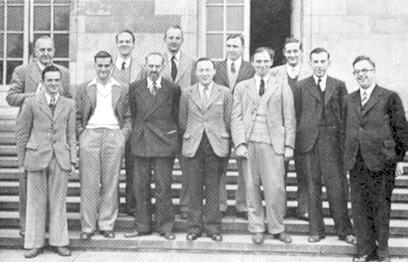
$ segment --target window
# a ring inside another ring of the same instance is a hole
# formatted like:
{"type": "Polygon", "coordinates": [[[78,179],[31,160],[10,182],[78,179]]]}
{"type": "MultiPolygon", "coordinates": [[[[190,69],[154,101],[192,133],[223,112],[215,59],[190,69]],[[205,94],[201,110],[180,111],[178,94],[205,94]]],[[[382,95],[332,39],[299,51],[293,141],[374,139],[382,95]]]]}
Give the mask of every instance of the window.
{"type": "Polygon", "coordinates": [[[32,55],[32,48],[35,39],[42,35],[49,35],[55,40],[56,51],[54,61],[67,67],[69,66],[69,24],[70,4],[71,0],[2,0],[0,3],[0,85],[4,85],[9,83],[15,67],[23,63],[28,63],[32,55]]]}

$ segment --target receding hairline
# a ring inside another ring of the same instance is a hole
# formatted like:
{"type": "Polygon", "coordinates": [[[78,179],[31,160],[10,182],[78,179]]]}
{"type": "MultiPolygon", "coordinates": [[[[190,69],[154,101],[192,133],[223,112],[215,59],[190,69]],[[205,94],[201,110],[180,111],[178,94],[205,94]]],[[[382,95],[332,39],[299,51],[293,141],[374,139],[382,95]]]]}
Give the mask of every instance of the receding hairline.
{"type": "Polygon", "coordinates": [[[164,38],[168,37],[167,36],[168,31],[172,29],[177,30],[179,30],[181,34],[181,36],[182,40],[184,36],[182,35],[184,35],[183,31],[181,27],[177,25],[173,26],[171,26],[166,29],[164,34],[164,38]]]}
{"type": "Polygon", "coordinates": [[[53,49],[55,46],[54,41],[51,37],[47,36],[42,36],[38,38],[37,38],[35,42],[34,47],[37,48],[39,44],[40,41],[50,41],[52,45],[53,49]]]}

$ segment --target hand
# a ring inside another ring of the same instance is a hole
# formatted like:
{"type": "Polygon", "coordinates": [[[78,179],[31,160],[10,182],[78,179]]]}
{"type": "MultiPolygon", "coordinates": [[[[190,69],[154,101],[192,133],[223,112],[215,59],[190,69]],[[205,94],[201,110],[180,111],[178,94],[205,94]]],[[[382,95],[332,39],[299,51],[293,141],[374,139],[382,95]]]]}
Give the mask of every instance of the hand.
{"type": "Polygon", "coordinates": [[[288,161],[293,158],[294,152],[294,150],[293,149],[289,147],[285,147],[284,157],[284,161],[288,161]]]}
{"type": "Polygon", "coordinates": [[[69,175],[72,176],[75,174],[76,169],[76,165],[73,163],[71,163],[71,171],[69,175]]]}
{"type": "Polygon", "coordinates": [[[248,158],[248,154],[246,145],[242,144],[241,144],[236,148],[235,153],[236,157],[241,158],[248,158]]]}
{"type": "Polygon", "coordinates": [[[408,167],[408,163],[404,162],[397,162],[395,173],[396,177],[400,176],[404,174],[404,168],[408,167]]]}

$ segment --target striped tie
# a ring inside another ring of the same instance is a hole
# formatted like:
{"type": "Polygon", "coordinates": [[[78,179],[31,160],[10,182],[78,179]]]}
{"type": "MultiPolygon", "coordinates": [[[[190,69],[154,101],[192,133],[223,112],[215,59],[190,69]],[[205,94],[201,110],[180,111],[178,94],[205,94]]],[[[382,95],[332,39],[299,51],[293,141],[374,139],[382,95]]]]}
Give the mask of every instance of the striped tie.
{"type": "Polygon", "coordinates": [[[363,91],[361,98],[361,106],[364,106],[368,100],[368,93],[365,91],[363,91]]]}

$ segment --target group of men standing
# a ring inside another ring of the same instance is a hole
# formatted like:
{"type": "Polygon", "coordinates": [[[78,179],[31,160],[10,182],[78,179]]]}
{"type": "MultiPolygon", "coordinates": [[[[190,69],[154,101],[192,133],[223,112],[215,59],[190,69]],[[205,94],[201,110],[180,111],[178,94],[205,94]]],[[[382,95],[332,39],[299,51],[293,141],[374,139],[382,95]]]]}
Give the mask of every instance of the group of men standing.
{"type": "Polygon", "coordinates": [[[67,69],[53,63],[54,45],[49,37],[40,37],[35,44],[36,62],[15,68],[6,101],[11,105],[21,107],[17,120],[16,139],[21,170],[20,191],[21,234],[25,237],[26,258],[32,258],[42,252],[47,214],[49,218],[50,245],[62,256],[70,255],[66,210],[67,175],[77,167],[76,141],[79,140],[79,167],[81,187],[81,239],[88,240],[98,231],[107,238],[115,237],[114,227],[118,212],[119,175],[124,155],[126,166],[126,212],[135,217],[134,227],[124,237],[137,237],[150,234],[154,228],[167,240],[175,240],[171,189],[174,160],[178,157],[182,172],[182,187],[180,199],[180,216],[187,219],[187,240],[193,241],[204,233],[216,242],[222,241],[221,220],[226,210],[226,172],[232,144],[238,167],[238,188],[236,192],[236,216],[248,219],[248,229],[255,244],[263,243],[266,233],[287,244],[293,241],[285,231],[283,220],[286,214],[286,176],[289,160],[295,158],[298,185],[297,200],[297,216],[309,221],[309,243],[317,242],[325,237],[321,195],[323,184],[326,188],[330,209],[339,239],[357,245],[357,255],[352,261],[389,261],[388,240],[391,197],[395,176],[402,174],[401,161],[408,146],[408,129],[401,100],[396,93],[378,86],[375,81],[375,64],[369,57],[358,56],[353,63],[353,73],[361,88],[348,96],[344,82],[327,75],[331,55],[324,48],[315,48],[310,53],[310,71],[301,61],[302,45],[298,39],[287,38],[283,51],[288,63],[273,68],[274,50],[265,46],[255,49],[249,62],[242,60],[246,42],[241,34],[230,34],[226,40],[226,60],[215,64],[210,58],[193,59],[180,50],[184,34],[179,26],[167,28],[163,38],[167,48],[166,53],[152,52],[145,57],[143,68],[131,55],[136,39],[131,31],[123,30],[115,37],[119,54],[115,59],[105,50],[94,55],[95,78],[79,86],[72,101],[67,69]],[[350,174],[353,228],[347,210],[348,184],[346,172],[350,174]],[[151,183],[153,178],[155,183],[155,213],[153,218],[151,183]],[[266,214],[263,207],[261,185],[263,189],[266,214]]]}

